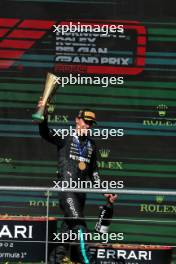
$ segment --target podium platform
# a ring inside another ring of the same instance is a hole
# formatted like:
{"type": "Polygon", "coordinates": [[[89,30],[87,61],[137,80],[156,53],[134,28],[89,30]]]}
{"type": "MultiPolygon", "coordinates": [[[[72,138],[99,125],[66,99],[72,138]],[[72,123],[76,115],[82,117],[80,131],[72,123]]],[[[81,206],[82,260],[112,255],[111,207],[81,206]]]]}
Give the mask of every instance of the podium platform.
{"type": "MultiPolygon", "coordinates": [[[[57,219],[51,217],[47,219],[46,217],[5,217],[0,218],[0,264],[21,263],[31,264],[36,263],[47,263],[48,254],[57,244],[48,242],[48,241],[52,242],[53,236],[57,229],[57,219]]],[[[97,259],[97,264],[171,264],[172,252],[172,247],[168,246],[141,245],[113,244],[107,244],[107,245],[99,243],[90,245],[91,253],[95,255],[97,259]]],[[[74,246],[71,246],[71,250],[72,260],[77,261],[75,255],[74,246]]]]}

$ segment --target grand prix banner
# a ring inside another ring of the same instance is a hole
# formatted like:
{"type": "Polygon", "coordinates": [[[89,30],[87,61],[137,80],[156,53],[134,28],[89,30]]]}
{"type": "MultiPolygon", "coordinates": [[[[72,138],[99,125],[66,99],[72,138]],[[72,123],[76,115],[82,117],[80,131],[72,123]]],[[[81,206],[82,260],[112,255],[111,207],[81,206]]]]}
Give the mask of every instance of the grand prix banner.
{"type": "MultiPolygon", "coordinates": [[[[62,84],[58,88],[52,104],[49,109],[48,121],[51,128],[69,128],[70,125],[74,126],[75,117],[80,109],[88,107],[97,113],[97,127],[102,131],[106,129],[123,129],[123,136],[111,137],[103,135],[95,137],[98,153],[98,165],[100,174],[103,180],[115,180],[124,181],[124,188],[155,189],[175,190],[176,186],[175,174],[176,170],[176,150],[175,145],[176,125],[175,108],[176,92],[175,61],[176,51],[175,47],[176,33],[175,3],[169,4],[164,1],[127,0],[105,1],[56,1],[39,1],[13,0],[0,3],[0,129],[0,186],[35,186],[54,187],[53,181],[57,181],[57,153],[54,147],[40,138],[37,125],[33,123],[31,117],[35,110],[37,102],[43,91],[47,72],[51,72],[62,79],[62,84]],[[87,26],[87,31],[83,30],[83,26],[87,26]],[[72,31],[67,28],[72,24],[72,31]]],[[[124,243],[168,245],[176,245],[175,196],[129,195],[120,195],[115,207],[114,219],[110,229],[114,232],[124,232],[124,243]]],[[[12,191],[0,191],[1,215],[46,216],[46,201],[47,193],[42,192],[12,191]]],[[[88,194],[85,214],[90,230],[94,229],[95,220],[98,216],[98,207],[104,203],[103,196],[96,194],[88,194]]],[[[50,216],[62,218],[62,213],[58,205],[58,197],[57,193],[50,193],[50,216]]]]}

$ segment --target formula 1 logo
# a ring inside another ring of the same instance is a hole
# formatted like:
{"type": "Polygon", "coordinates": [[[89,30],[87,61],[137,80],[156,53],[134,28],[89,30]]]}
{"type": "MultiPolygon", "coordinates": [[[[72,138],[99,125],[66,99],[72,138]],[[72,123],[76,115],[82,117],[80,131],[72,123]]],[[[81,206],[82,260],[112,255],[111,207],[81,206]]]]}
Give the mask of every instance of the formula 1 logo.
{"type": "Polygon", "coordinates": [[[56,21],[40,20],[28,20],[12,19],[0,18],[0,40],[1,38],[0,45],[0,69],[7,69],[11,67],[15,62],[18,59],[29,49],[35,44],[37,40],[41,39],[46,33],[53,25],[56,21]]]}

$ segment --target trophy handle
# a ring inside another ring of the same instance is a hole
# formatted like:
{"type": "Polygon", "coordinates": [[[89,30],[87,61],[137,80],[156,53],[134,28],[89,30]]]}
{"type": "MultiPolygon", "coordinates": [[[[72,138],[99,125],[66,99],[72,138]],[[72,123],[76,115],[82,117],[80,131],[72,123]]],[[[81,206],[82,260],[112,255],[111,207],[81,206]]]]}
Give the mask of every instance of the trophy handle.
{"type": "Polygon", "coordinates": [[[47,106],[43,106],[39,108],[39,109],[36,113],[32,114],[32,119],[36,121],[42,122],[44,119],[44,115],[45,107],[47,106]]]}
{"type": "Polygon", "coordinates": [[[48,73],[47,76],[45,84],[45,88],[44,89],[42,99],[43,97],[43,105],[38,108],[37,112],[32,115],[32,119],[40,123],[41,122],[44,120],[44,113],[48,103],[49,103],[53,95],[55,94],[58,82],[56,82],[56,78],[58,77],[51,73],[48,73]]]}

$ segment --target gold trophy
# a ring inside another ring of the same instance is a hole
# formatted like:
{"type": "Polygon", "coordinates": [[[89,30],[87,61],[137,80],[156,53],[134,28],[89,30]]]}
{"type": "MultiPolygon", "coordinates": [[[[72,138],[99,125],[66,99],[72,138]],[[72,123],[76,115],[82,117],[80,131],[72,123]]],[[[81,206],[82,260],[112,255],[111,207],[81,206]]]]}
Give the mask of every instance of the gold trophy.
{"type": "Polygon", "coordinates": [[[44,120],[44,114],[45,110],[51,99],[54,94],[55,94],[57,85],[58,84],[57,80],[57,76],[51,73],[47,73],[47,76],[44,90],[42,98],[43,104],[38,108],[37,112],[32,115],[32,119],[36,121],[41,122],[44,120]]]}

